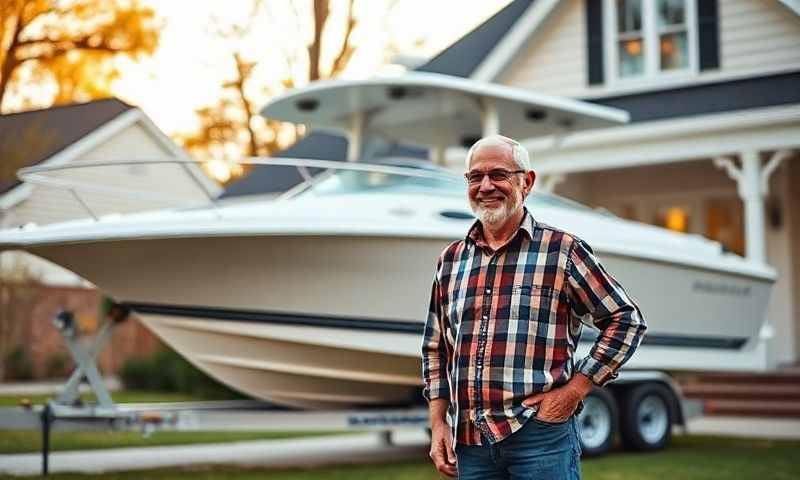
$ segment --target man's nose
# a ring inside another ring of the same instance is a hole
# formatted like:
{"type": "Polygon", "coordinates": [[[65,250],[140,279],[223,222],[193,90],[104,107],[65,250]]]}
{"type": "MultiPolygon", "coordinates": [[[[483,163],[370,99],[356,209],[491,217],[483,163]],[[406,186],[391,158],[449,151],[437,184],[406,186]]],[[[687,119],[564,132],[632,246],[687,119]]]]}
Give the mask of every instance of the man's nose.
{"type": "Polygon", "coordinates": [[[482,178],[479,188],[480,191],[491,191],[495,189],[495,187],[491,180],[489,175],[485,174],[482,178]]]}

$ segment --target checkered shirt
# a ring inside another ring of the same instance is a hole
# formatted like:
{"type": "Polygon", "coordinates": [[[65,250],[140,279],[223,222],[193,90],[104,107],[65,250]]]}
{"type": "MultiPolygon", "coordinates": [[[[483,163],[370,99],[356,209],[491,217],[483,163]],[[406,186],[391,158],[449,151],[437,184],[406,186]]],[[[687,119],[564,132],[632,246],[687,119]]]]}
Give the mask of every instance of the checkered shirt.
{"type": "Polygon", "coordinates": [[[456,441],[468,445],[481,445],[481,432],[491,442],[498,442],[516,431],[535,413],[535,408],[523,407],[522,400],[536,393],[545,392],[568,383],[576,371],[584,374],[600,387],[617,376],[617,371],[631,356],[643,339],[646,325],[638,307],[601,265],[587,244],[573,235],[536,221],[526,209],[522,223],[512,240],[498,251],[493,251],[484,239],[479,221],[472,226],[466,238],[448,246],[439,257],[422,344],[424,389],[423,394],[427,400],[446,398],[450,404],[448,412],[456,441]],[[584,322],[590,322],[601,331],[588,356],[574,364],[573,356],[584,322]]]}

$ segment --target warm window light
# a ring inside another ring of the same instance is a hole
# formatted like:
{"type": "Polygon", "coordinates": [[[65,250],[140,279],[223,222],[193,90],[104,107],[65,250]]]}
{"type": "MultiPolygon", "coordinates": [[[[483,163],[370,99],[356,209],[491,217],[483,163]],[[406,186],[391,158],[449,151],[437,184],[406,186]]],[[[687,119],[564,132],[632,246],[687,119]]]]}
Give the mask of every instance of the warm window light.
{"type": "Polygon", "coordinates": [[[661,42],[661,50],[662,54],[669,55],[673,54],[675,51],[674,42],[670,39],[663,39],[661,42]]]}
{"type": "Polygon", "coordinates": [[[625,43],[625,49],[628,54],[632,56],[637,56],[641,54],[642,49],[642,45],[640,40],[636,40],[634,41],[629,41],[625,43]]]}
{"type": "Polygon", "coordinates": [[[671,230],[681,232],[688,232],[688,214],[684,209],[677,207],[672,207],[667,209],[665,219],[665,227],[671,230]]]}

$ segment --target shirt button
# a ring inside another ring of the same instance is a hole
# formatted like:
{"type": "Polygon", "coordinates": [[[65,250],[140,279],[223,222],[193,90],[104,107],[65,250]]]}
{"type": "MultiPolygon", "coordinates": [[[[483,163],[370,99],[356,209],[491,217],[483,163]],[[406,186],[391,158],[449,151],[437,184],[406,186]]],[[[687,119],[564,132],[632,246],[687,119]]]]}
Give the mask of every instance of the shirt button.
{"type": "Polygon", "coordinates": [[[488,316],[487,315],[483,315],[483,317],[482,317],[484,320],[488,320],[488,316]]]}
{"type": "Polygon", "coordinates": [[[488,294],[491,293],[491,289],[487,288],[485,292],[488,294]]]}

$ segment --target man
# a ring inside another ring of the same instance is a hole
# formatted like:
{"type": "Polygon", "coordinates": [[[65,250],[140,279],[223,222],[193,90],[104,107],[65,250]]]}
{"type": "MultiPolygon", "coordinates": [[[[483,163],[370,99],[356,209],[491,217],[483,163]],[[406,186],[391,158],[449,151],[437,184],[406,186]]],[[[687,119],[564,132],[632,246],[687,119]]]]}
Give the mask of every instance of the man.
{"type": "Polygon", "coordinates": [[[593,385],[601,386],[616,376],[617,369],[629,359],[643,338],[646,327],[638,307],[599,263],[587,244],[573,235],[536,221],[523,205],[536,180],[526,150],[514,140],[497,135],[479,140],[470,150],[466,160],[469,203],[478,218],[464,239],[450,244],[439,257],[422,346],[424,393],[430,404],[432,437],[430,455],[439,473],[464,479],[547,479],[580,478],[580,452],[575,414],[593,385]],[[588,356],[575,363],[572,358],[584,320],[590,320],[602,331],[588,356]]]}

